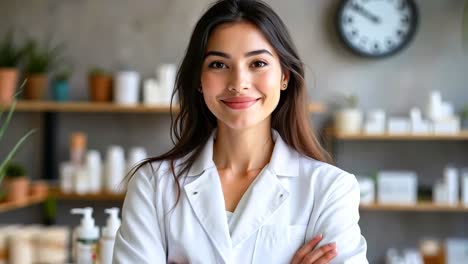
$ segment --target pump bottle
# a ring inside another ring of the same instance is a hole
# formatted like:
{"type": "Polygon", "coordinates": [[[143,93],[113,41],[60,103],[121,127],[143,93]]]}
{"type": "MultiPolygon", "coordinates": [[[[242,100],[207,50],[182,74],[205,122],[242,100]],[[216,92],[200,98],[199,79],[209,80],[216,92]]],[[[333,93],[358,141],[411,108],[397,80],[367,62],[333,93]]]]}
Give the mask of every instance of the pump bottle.
{"type": "Polygon", "coordinates": [[[97,246],[99,238],[99,228],[95,226],[95,222],[92,216],[93,209],[90,206],[85,208],[75,208],[71,210],[71,214],[82,214],[81,225],[77,228],[76,233],[76,239],[75,243],[76,247],[76,264],[92,264],[97,263],[97,246]]]}
{"type": "Polygon", "coordinates": [[[119,214],[119,208],[113,207],[115,208],[111,208],[105,209],[105,213],[109,214],[106,225],[102,231],[102,236],[100,242],[100,253],[99,257],[100,261],[100,264],[112,264],[112,260],[114,244],[117,231],[119,229],[121,222],[118,216],[119,214]]]}

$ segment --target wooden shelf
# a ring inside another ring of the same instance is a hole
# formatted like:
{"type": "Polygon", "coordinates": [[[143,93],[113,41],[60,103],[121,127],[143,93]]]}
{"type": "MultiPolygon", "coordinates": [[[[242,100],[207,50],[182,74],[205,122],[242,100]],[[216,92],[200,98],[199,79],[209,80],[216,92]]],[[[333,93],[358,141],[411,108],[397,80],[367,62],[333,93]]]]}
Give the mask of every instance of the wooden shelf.
{"type": "Polygon", "coordinates": [[[49,192],[49,196],[53,197],[59,200],[72,200],[93,201],[123,201],[125,197],[125,194],[100,193],[94,194],[90,194],[82,195],[74,193],[62,193],[58,187],[50,187],[49,192]]]}
{"type": "Polygon", "coordinates": [[[18,209],[26,207],[33,205],[38,204],[46,200],[47,197],[45,196],[39,196],[37,197],[29,197],[27,201],[21,202],[4,202],[0,203],[0,213],[1,213],[18,209]]]}
{"type": "Polygon", "coordinates": [[[461,204],[455,206],[443,205],[437,205],[431,202],[419,202],[415,205],[411,205],[391,204],[380,204],[360,205],[360,209],[363,211],[400,211],[421,212],[468,212],[468,207],[461,204]]]}
{"type": "Polygon", "coordinates": [[[437,134],[439,135],[432,134],[412,135],[414,134],[391,135],[386,134],[380,135],[355,134],[349,134],[333,133],[333,138],[340,140],[354,140],[358,141],[371,140],[377,140],[388,141],[392,140],[397,141],[429,141],[446,140],[459,141],[468,140],[468,131],[462,131],[457,134],[437,134]]]}
{"type": "MultiPolygon", "coordinates": [[[[98,112],[121,113],[170,113],[170,105],[161,105],[149,106],[141,104],[135,105],[123,105],[112,103],[94,103],[85,101],[81,102],[64,102],[42,101],[19,101],[16,106],[16,111],[29,112],[71,112],[94,113],[98,112]]],[[[307,107],[311,113],[316,113],[325,112],[325,106],[319,103],[312,103],[307,107]]],[[[178,106],[174,106],[174,112],[179,110],[178,106]]]]}
{"type": "MultiPolygon", "coordinates": [[[[140,104],[136,105],[123,105],[111,103],[95,103],[83,101],[84,102],[62,102],[40,101],[18,101],[15,111],[30,112],[84,112],[91,113],[100,112],[123,113],[169,113],[170,109],[169,105],[162,105],[148,106],[140,104]]],[[[178,107],[174,107],[174,111],[178,111],[178,107]]]]}

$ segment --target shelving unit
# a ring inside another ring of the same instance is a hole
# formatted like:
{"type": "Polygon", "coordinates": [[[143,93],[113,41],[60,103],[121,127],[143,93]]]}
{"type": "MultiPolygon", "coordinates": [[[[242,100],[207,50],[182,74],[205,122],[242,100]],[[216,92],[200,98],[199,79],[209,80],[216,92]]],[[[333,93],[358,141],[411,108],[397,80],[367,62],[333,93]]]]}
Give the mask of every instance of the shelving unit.
{"type": "MultiPolygon", "coordinates": [[[[393,134],[381,134],[377,135],[360,133],[356,134],[349,134],[339,133],[334,130],[333,127],[326,127],[325,132],[326,146],[329,151],[336,154],[335,146],[334,145],[335,141],[468,141],[468,131],[464,130],[456,134],[401,134],[397,135],[393,134]]],[[[387,204],[379,204],[361,205],[359,210],[368,211],[402,211],[425,212],[468,212],[468,207],[461,204],[456,206],[440,205],[435,204],[430,201],[420,201],[415,205],[387,204]]]]}
{"type": "MultiPolygon", "coordinates": [[[[112,103],[97,103],[82,101],[84,102],[63,102],[41,101],[19,101],[16,106],[16,111],[27,112],[71,112],[94,113],[98,112],[121,113],[170,113],[170,105],[159,105],[149,106],[141,104],[133,105],[123,105],[112,103]]],[[[317,113],[324,112],[326,109],[324,105],[319,103],[310,103],[308,106],[308,110],[312,113],[317,113]]],[[[179,110],[178,106],[174,106],[173,110],[177,111],[179,110]]]]}
{"type": "Polygon", "coordinates": [[[36,197],[29,197],[26,201],[20,202],[4,202],[0,203],[0,213],[6,212],[31,206],[34,205],[44,202],[47,198],[46,196],[38,196],[36,197]]]}
{"type": "Polygon", "coordinates": [[[454,134],[416,134],[418,135],[410,134],[393,135],[385,134],[380,135],[358,134],[347,134],[335,133],[332,135],[335,139],[340,140],[361,140],[363,141],[372,140],[391,141],[389,140],[408,141],[422,141],[449,140],[455,141],[459,140],[463,141],[464,140],[468,140],[468,131],[461,131],[460,133],[454,134]]]}
{"type": "Polygon", "coordinates": [[[79,195],[81,194],[71,193],[64,193],[57,187],[51,187],[49,190],[49,196],[57,199],[58,200],[76,200],[97,201],[123,201],[125,197],[125,194],[102,193],[91,194],[79,195]]]}
{"type": "Polygon", "coordinates": [[[461,204],[455,206],[443,205],[438,205],[433,203],[429,201],[421,201],[414,205],[389,204],[378,204],[360,205],[360,209],[363,211],[399,211],[422,212],[468,212],[468,206],[464,206],[461,204]]]}

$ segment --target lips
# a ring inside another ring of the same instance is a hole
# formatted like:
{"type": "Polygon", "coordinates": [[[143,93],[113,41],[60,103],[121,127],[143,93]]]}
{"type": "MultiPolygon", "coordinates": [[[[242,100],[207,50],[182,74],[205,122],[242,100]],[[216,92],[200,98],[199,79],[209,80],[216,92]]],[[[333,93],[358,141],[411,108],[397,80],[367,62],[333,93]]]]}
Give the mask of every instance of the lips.
{"type": "Polygon", "coordinates": [[[224,104],[232,109],[238,110],[241,109],[245,109],[250,107],[256,103],[261,98],[248,97],[242,96],[238,96],[240,97],[233,97],[225,98],[221,100],[224,104]]]}

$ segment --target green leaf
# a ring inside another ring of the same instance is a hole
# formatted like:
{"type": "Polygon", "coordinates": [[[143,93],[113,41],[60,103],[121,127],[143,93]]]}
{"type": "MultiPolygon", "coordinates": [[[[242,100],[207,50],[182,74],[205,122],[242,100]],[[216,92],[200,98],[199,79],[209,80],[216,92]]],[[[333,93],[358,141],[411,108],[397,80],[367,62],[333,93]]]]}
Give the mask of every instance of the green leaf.
{"type": "Polygon", "coordinates": [[[14,147],[9,153],[6,158],[0,165],[0,182],[2,181],[4,176],[5,176],[4,173],[5,168],[8,163],[13,157],[19,148],[24,142],[31,134],[35,133],[36,130],[34,128],[27,133],[16,143],[14,147]]]}
{"type": "Polygon", "coordinates": [[[8,114],[4,123],[0,129],[0,140],[1,140],[8,126],[12,116],[15,108],[16,106],[16,101],[14,101],[9,110],[8,114]]]}

